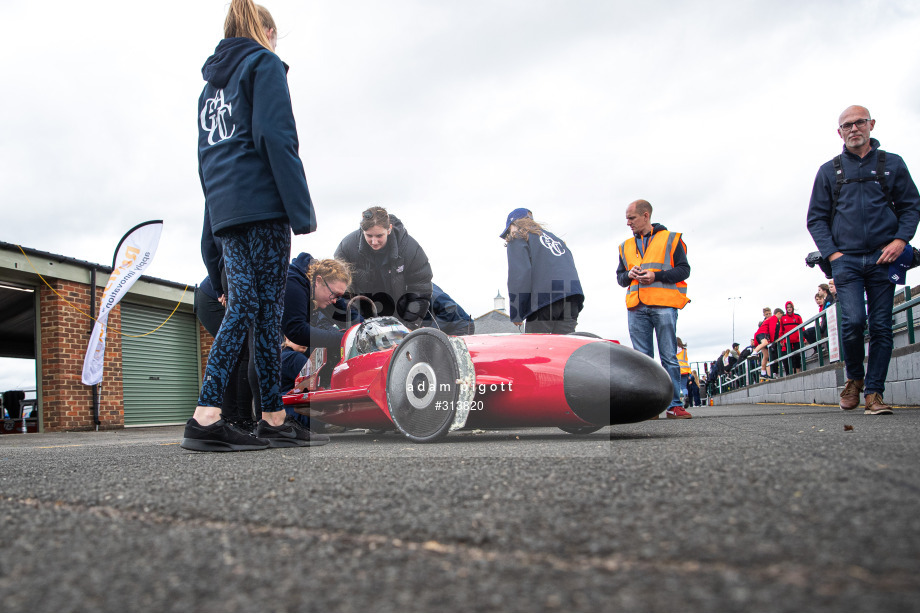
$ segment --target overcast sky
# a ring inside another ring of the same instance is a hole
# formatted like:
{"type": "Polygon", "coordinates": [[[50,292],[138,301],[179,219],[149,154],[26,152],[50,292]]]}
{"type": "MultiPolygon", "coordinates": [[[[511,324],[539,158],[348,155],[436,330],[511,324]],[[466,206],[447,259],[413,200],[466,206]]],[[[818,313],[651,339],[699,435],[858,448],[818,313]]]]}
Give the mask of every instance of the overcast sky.
{"type": "MultiPolygon", "coordinates": [[[[704,2],[445,0],[265,1],[279,27],[278,55],[290,65],[289,82],[305,168],[319,223],[317,233],[294,238],[292,250],[330,258],[339,241],[358,226],[361,210],[376,203],[399,217],[429,255],[436,281],[474,317],[491,310],[496,292],[507,296],[507,262],[500,234],[508,211],[522,206],[568,243],[587,295],[578,328],[628,343],[624,290],[615,283],[616,247],[629,236],[623,213],[628,203],[642,197],[654,205],[652,220],[684,234],[692,271],[688,281],[691,303],[679,313],[678,334],[688,343],[691,360],[711,360],[735,338],[744,345],[756,328],[762,308],[793,300],[804,318],[816,313],[813,295],[824,276],[803,264],[805,254],[815,249],[804,225],[809,195],[818,166],[840,152],[837,117],[848,104],[865,104],[878,121],[873,135],[915,170],[920,167],[920,5],[910,1],[704,2]]],[[[0,240],[107,265],[123,232],[142,220],[162,218],[166,225],[149,275],[195,285],[205,276],[198,245],[204,204],[197,173],[196,101],[203,85],[200,68],[221,38],[227,1],[91,2],[1,0],[0,19],[6,26],[0,55],[2,138],[0,142],[0,240]]]]}

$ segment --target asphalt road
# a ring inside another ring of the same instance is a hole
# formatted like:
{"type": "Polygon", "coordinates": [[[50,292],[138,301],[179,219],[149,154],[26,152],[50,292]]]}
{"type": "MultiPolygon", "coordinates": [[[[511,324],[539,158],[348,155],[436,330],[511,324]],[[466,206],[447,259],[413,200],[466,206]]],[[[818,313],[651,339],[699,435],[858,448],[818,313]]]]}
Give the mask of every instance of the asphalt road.
{"type": "Polygon", "coordinates": [[[552,429],[453,433],[444,444],[414,445],[395,435],[342,434],[326,447],[226,454],[189,453],[178,447],[181,427],[134,429],[112,432],[0,436],[0,603],[3,611],[172,611],[434,610],[851,611],[917,611],[920,605],[920,409],[900,409],[892,416],[872,416],[815,406],[746,405],[698,408],[693,420],[663,420],[613,427],[580,438],[552,429]]]}

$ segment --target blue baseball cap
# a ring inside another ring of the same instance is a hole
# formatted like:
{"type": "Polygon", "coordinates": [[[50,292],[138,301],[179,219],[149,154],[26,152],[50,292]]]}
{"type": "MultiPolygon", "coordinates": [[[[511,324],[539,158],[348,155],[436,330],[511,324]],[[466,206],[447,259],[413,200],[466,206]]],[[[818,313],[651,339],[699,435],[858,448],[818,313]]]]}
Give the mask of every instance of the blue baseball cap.
{"type": "Polygon", "coordinates": [[[512,223],[519,219],[532,216],[532,212],[525,208],[516,208],[508,215],[504,231],[498,237],[504,239],[506,236],[512,223]]]}
{"type": "Polygon", "coordinates": [[[911,245],[907,244],[897,260],[889,265],[888,277],[891,282],[897,284],[906,284],[906,272],[911,266],[913,259],[913,249],[911,245]]]}

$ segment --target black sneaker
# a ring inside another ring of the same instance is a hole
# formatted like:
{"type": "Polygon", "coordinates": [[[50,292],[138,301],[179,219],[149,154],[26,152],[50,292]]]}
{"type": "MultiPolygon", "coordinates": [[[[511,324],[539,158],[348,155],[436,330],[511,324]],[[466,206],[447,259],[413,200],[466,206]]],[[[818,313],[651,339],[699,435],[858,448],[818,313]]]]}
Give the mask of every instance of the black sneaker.
{"type": "Polygon", "coordinates": [[[304,427],[298,422],[288,417],[282,425],[276,427],[271,425],[264,420],[260,420],[255,433],[260,439],[269,441],[271,447],[297,447],[326,445],[330,440],[328,436],[321,434],[315,433],[304,427]]]}
{"type": "Polygon", "coordinates": [[[187,422],[180,446],[185,449],[206,452],[225,452],[262,450],[270,447],[269,442],[244,431],[222,419],[208,426],[202,426],[192,417],[187,422]]]}
{"type": "Polygon", "coordinates": [[[222,415],[222,418],[229,423],[246,433],[255,434],[257,423],[250,419],[245,418],[233,419],[228,419],[222,415]]]}

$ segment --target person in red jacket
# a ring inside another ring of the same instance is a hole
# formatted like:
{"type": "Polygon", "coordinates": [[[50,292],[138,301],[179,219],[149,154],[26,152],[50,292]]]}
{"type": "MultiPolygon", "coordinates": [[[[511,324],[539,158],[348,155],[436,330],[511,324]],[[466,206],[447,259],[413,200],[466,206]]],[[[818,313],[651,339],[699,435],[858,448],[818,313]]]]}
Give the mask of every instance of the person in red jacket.
{"type": "Polygon", "coordinates": [[[779,318],[784,312],[777,308],[772,316],[765,319],[755,333],[755,339],[758,344],[753,353],[761,352],[761,380],[772,377],[771,368],[768,363],[770,358],[775,352],[775,350],[765,351],[767,347],[775,341],[779,335],[779,318]]]}
{"type": "MultiPolygon", "coordinates": [[[[780,327],[779,336],[784,335],[803,323],[802,317],[794,312],[794,305],[791,301],[787,301],[785,305],[785,313],[780,318],[780,327]]],[[[785,347],[788,353],[793,352],[801,347],[800,336],[799,332],[795,332],[784,341],[785,347]]],[[[786,372],[787,374],[800,371],[801,365],[801,355],[795,355],[785,361],[786,372]]]]}

